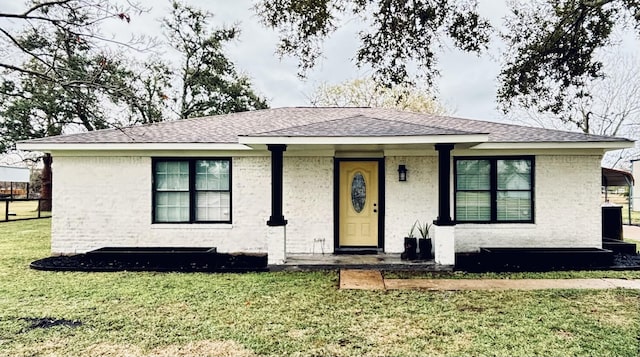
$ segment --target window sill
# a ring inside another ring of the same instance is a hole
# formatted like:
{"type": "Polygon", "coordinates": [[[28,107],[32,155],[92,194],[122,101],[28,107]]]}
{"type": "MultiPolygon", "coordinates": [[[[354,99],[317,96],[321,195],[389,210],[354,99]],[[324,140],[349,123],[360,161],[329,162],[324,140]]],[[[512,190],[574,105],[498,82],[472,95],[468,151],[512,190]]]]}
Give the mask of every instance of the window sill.
{"type": "Polygon", "coordinates": [[[220,224],[204,223],[178,223],[174,224],[160,223],[151,223],[151,229],[232,229],[234,225],[224,223],[220,224]]]}

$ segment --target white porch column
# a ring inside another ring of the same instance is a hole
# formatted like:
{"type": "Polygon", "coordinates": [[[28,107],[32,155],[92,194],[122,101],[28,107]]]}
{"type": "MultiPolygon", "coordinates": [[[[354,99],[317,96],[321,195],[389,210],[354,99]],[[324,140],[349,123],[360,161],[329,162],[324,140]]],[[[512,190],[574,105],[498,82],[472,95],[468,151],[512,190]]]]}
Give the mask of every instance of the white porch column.
{"type": "Polygon", "coordinates": [[[272,174],[271,181],[271,200],[272,206],[271,215],[267,223],[267,242],[268,264],[272,265],[283,264],[286,260],[286,227],[287,221],[283,215],[283,153],[286,149],[286,145],[267,145],[268,150],[271,151],[271,169],[272,174]]]}
{"type": "Polygon", "coordinates": [[[286,224],[281,226],[269,226],[267,229],[267,242],[268,264],[271,265],[275,265],[282,264],[286,262],[286,224]]]}
{"type": "Polygon", "coordinates": [[[442,265],[455,265],[455,226],[452,225],[442,226],[435,224],[433,225],[434,232],[433,241],[435,256],[435,263],[442,265]]]}
{"type": "Polygon", "coordinates": [[[438,152],[438,216],[433,226],[435,230],[433,240],[436,264],[445,265],[455,265],[455,223],[451,218],[451,201],[451,152],[454,148],[454,144],[436,144],[435,148],[438,152]]]}

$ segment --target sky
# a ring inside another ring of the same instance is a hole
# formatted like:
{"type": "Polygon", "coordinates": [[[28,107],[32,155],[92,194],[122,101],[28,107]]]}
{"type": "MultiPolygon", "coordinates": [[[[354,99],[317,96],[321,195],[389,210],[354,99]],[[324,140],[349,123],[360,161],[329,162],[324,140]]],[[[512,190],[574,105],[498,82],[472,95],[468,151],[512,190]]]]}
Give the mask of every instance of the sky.
{"type": "MultiPolygon", "coordinates": [[[[258,17],[251,8],[254,2],[249,0],[185,0],[189,4],[215,14],[212,23],[217,26],[237,24],[241,30],[239,39],[225,46],[227,53],[241,71],[251,78],[254,89],[268,100],[271,107],[295,106],[309,105],[309,96],[322,83],[335,84],[369,75],[371,70],[358,68],[353,60],[358,46],[357,31],[361,25],[356,21],[350,21],[336,31],[323,45],[324,56],[303,80],[298,77],[297,59],[289,57],[281,58],[275,53],[278,41],[278,33],[261,25],[258,17]]],[[[488,120],[501,120],[495,104],[496,78],[499,72],[495,45],[483,56],[469,54],[450,48],[444,48],[441,54],[439,68],[441,75],[437,81],[438,97],[455,116],[488,120]]],[[[131,22],[124,30],[155,35],[160,32],[158,20],[169,12],[169,1],[142,0],[140,4],[151,8],[151,12],[133,16],[131,22]]],[[[507,11],[504,0],[482,0],[479,9],[482,14],[498,25],[507,11]]],[[[122,31],[124,26],[116,21],[114,31],[122,31]]]]}
{"type": "MultiPolygon", "coordinates": [[[[326,83],[331,85],[370,75],[370,70],[357,68],[353,59],[358,45],[357,32],[361,25],[356,21],[349,21],[335,32],[323,45],[324,57],[307,74],[307,78],[303,80],[298,77],[297,59],[289,57],[280,58],[275,53],[278,41],[278,33],[260,24],[258,17],[251,8],[256,0],[181,0],[195,7],[206,10],[214,14],[212,25],[217,26],[237,24],[241,30],[239,39],[226,45],[225,50],[240,71],[249,76],[256,91],[268,100],[270,107],[297,106],[309,105],[309,97],[320,84],[326,83]]],[[[498,110],[495,99],[497,84],[496,79],[499,73],[499,52],[503,46],[495,34],[489,49],[481,56],[465,53],[450,47],[443,48],[439,55],[438,69],[441,75],[436,81],[437,97],[454,116],[494,121],[506,121],[498,110]]],[[[103,22],[105,34],[115,33],[118,38],[126,41],[131,34],[142,34],[162,39],[159,19],[169,13],[170,0],[135,0],[151,11],[139,14],[131,14],[130,24],[116,20],[103,22]]],[[[506,0],[479,0],[479,13],[489,19],[494,26],[499,27],[508,12],[506,0]]],[[[0,11],[17,12],[25,8],[22,0],[0,0],[0,11]]],[[[631,52],[639,53],[640,43],[633,35],[623,45],[631,52]]],[[[170,58],[178,55],[169,51],[163,55],[170,58]]]]}

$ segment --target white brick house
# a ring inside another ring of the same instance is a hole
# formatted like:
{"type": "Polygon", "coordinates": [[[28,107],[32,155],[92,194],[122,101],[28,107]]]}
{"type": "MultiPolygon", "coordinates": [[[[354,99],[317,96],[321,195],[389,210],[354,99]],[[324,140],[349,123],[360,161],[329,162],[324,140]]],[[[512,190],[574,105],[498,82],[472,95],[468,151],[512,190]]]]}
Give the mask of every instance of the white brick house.
{"type": "Polygon", "coordinates": [[[17,148],[50,152],[53,157],[53,193],[52,250],[54,254],[74,254],[108,246],[190,246],[215,247],[222,252],[266,252],[272,264],[282,263],[290,255],[359,251],[365,249],[395,254],[403,250],[403,240],[415,220],[435,221],[435,262],[452,265],[454,252],[476,251],[481,247],[601,247],[600,161],[605,151],[631,147],[634,143],[624,139],[374,108],[279,108],[67,135],[20,142],[17,148]],[[406,181],[399,180],[399,169],[406,168],[406,181]]]}

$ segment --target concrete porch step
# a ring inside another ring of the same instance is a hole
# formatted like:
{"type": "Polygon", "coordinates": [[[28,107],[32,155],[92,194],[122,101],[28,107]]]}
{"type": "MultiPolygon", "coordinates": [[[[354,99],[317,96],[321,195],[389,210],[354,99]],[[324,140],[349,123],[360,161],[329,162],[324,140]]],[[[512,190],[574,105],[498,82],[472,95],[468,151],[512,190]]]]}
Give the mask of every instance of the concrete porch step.
{"type": "Polygon", "coordinates": [[[270,265],[269,270],[276,271],[285,270],[289,271],[304,270],[325,270],[348,269],[366,269],[389,270],[406,270],[429,271],[451,271],[453,267],[449,266],[437,265],[434,260],[416,260],[412,261],[402,260],[399,254],[393,254],[380,253],[376,254],[321,254],[295,255],[287,256],[285,263],[281,265],[270,265]]]}

